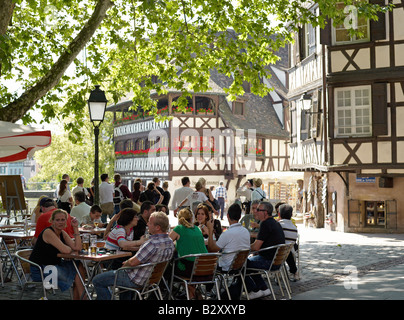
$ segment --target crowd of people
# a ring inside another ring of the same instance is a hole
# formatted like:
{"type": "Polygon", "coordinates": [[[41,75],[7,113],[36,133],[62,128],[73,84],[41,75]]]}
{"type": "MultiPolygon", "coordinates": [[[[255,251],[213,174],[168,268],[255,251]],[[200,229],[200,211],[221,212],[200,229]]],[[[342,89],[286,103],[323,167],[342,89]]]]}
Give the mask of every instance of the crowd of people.
{"type": "MultiPolygon", "coordinates": [[[[243,204],[237,200],[226,208],[225,204],[228,202],[227,191],[222,181],[216,189],[207,187],[205,178],[198,179],[194,189],[188,176],[181,179],[182,187],[175,190],[172,197],[165,181],[160,188],[160,179],[156,178],[145,187],[139,178],[134,183],[132,192],[122,182],[119,174],[114,175],[114,184],[110,183],[108,174],[102,174],[99,190],[99,205],[93,203],[94,190],[83,186],[84,182],[82,178],[76,179],[77,185],[71,192],[68,185],[69,177],[65,174],[55,193],[55,199],[44,196],[39,199],[37,207],[33,211],[32,219],[36,224],[31,260],[43,267],[50,264],[58,265],[58,274],[64,290],[73,286],[75,298],[82,297],[83,287],[72,264],[57,257],[58,252],[64,253],[81,250],[80,234],[77,228],[93,228],[96,221],[106,229],[102,235],[106,249],[130,251],[133,256],[119,260],[114,260],[110,267],[110,271],[96,275],[93,280],[98,299],[110,299],[111,295],[109,287],[113,285],[117,270],[124,266],[134,267],[146,263],[157,262],[188,255],[212,252],[219,252],[223,253],[218,262],[218,270],[228,271],[234,255],[225,253],[248,249],[255,253],[248,256],[246,268],[269,269],[276,250],[259,250],[280,244],[296,242],[298,236],[296,227],[292,221],[293,208],[289,204],[279,203],[274,207],[268,200],[265,193],[261,188],[262,183],[260,179],[249,180],[237,193],[244,193],[246,200],[243,204]],[[170,209],[177,219],[177,225],[171,228],[169,219],[170,209]],[[221,222],[226,217],[229,227],[224,229],[221,222]]],[[[270,291],[261,275],[247,275],[245,280],[250,300],[270,295],[270,291]]],[[[118,281],[122,286],[137,287],[142,286],[147,279],[147,271],[137,268],[126,272],[118,281]]],[[[193,268],[194,258],[180,260],[173,266],[175,274],[189,276],[193,268]]],[[[297,272],[294,254],[295,246],[287,260],[292,281],[297,272]]],[[[234,281],[230,289],[232,299],[239,299],[241,291],[241,281],[234,281]]],[[[190,298],[196,299],[197,295],[194,287],[189,286],[190,298]]],[[[32,266],[32,275],[38,279],[38,271],[32,266]]],[[[81,267],[79,271],[84,278],[85,269],[81,267]]],[[[120,298],[131,297],[127,295],[120,298]]]]}

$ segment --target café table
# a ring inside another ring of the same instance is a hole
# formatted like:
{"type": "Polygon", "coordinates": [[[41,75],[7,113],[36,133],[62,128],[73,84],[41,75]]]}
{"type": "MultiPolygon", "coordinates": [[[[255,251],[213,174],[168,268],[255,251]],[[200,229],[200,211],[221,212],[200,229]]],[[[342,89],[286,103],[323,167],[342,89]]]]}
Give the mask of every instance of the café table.
{"type": "Polygon", "coordinates": [[[23,287],[23,283],[19,274],[17,266],[14,261],[15,257],[11,253],[7,240],[12,240],[16,246],[16,250],[25,244],[29,241],[34,237],[35,231],[24,232],[24,231],[11,230],[10,232],[0,232],[0,238],[2,238],[0,248],[0,252],[3,247],[11,264],[11,268],[5,272],[6,277],[8,273],[13,270],[15,272],[21,287],[23,287]]]}
{"type": "Polygon", "coordinates": [[[94,255],[81,251],[79,252],[76,251],[68,254],[63,253],[59,253],[57,256],[61,258],[68,259],[72,259],[75,268],[78,274],[80,280],[83,285],[85,290],[85,293],[90,301],[92,297],[89,291],[89,288],[92,282],[92,280],[95,275],[96,271],[101,263],[111,260],[126,257],[131,257],[133,252],[125,251],[117,251],[113,253],[109,252],[105,253],[98,253],[94,255]],[[93,272],[89,272],[88,268],[86,268],[88,279],[86,284],[80,273],[78,268],[77,261],[91,261],[96,263],[93,268],[93,272]]]}
{"type": "Polygon", "coordinates": [[[13,225],[7,224],[3,224],[1,225],[0,226],[0,231],[6,230],[9,229],[22,229],[23,227],[23,226],[16,224],[18,225],[14,224],[13,225]]]}
{"type": "Polygon", "coordinates": [[[107,228],[97,228],[87,229],[80,227],[79,230],[80,233],[86,233],[99,235],[105,233],[106,229],[107,228]]]}

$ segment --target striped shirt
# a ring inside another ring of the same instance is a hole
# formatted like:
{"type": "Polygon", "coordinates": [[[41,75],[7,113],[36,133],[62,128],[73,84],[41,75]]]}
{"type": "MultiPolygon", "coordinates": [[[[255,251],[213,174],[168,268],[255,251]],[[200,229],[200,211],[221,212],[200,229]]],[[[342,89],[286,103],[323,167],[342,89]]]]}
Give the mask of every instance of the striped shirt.
{"type": "Polygon", "coordinates": [[[119,242],[123,240],[129,241],[133,241],[134,232],[133,228],[131,228],[129,234],[126,233],[126,231],[123,226],[119,225],[117,225],[109,234],[106,241],[105,246],[107,249],[112,250],[120,250],[120,247],[119,242]]]}
{"type": "Polygon", "coordinates": [[[298,236],[298,232],[297,228],[293,223],[291,220],[285,219],[283,219],[278,221],[282,227],[285,235],[285,243],[296,243],[297,238],[298,236]]]}
{"type": "MultiPolygon", "coordinates": [[[[173,255],[174,251],[174,244],[168,234],[159,234],[151,235],[149,240],[143,244],[135,255],[142,264],[158,262],[171,259],[173,255]]],[[[138,268],[131,270],[127,271],[128,275],[130,279],[135,285],[142,286],[149,277],[152,270],[150,266],[145,268],[138,268]]]]}

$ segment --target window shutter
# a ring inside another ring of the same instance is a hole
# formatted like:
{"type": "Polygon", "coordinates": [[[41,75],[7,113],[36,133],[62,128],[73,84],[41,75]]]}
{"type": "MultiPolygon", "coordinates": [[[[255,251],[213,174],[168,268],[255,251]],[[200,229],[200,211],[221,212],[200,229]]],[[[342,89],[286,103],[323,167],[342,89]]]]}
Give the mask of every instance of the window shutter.
{"type": "Polygon", "coordinates": [[[329,45],[331,45],[331,33],[332,23],[331,19],[326,19],[326,24],[324,28],[325,29],[320,28],[320,44],[329,45]]]}
{"type": "Polygon", "coordinates": [[[388,134],[387,119],[387,83],[374,83],[372,86],[372,120],[373,136],[386,135],[388,134]]]}
{"type": "MultiPolygon", "coordinates": [[[[378,21],[372,20],[370,22],[370,30],[371,40],[373,41],[378,40],[382,40],[386,39],[386,14],[381,12],[379,13],[378,14],[378,21]]],[[[372,4],[377,4],[381,6],[384,6],[384,0],[370,0],[371,5],[372,4]]]]}
{"type": "Polygon", "coordinates": [[[298,33],[297,31],[295,34],[294,40],[295,38],[294,45],[295,60],[295,64],[296,64],[300,62],[300,28],[298,33]]]}

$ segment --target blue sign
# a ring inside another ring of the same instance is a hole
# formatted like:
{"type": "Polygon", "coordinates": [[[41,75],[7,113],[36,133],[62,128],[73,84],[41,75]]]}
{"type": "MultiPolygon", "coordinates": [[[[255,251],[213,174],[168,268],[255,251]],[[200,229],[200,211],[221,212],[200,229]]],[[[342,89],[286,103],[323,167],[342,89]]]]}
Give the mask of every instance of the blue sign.
{"type": "Polygon", "coordinates": [[[356,177],[356,182],[359,183],[376,183],[376,178],[374,177],[356,177]]]}

